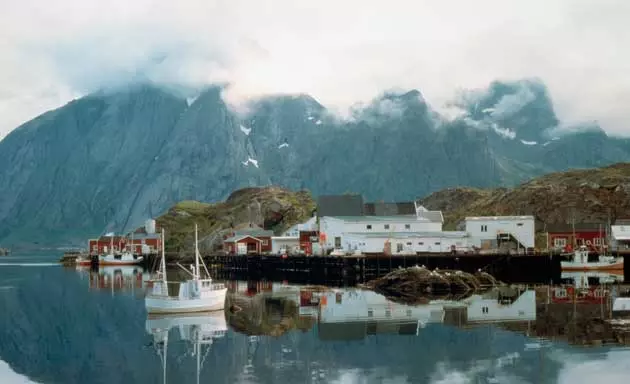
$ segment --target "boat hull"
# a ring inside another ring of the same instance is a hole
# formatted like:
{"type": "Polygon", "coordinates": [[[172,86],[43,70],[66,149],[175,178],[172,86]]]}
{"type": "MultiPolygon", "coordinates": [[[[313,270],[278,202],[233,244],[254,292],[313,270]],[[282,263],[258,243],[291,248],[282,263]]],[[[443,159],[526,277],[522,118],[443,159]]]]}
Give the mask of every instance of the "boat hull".
{"type": "Polygon", "coordinates": [[[225,301],[227,290],[227,288],[214,291],[208,297],[192,299],[182,299],[174,297],[147,296],[145,299],[145,306],[148,313],[157,314],[189,313],[222,310],[225,306],[225,301]]]}
{"type": "Polygon", "coordinates": [[[561,269],[564,271],[618,271],[624,269],[624,262],[623,258],[619,258],[612,263],[604,262],[577,263],[575,262],[561,262],[561,269]]]}
{"type": "Polygon", "coordinates": [[[110,260],[100,259],[99,262],[99,266],[118,266],[133,265],[137,265],[143,262],[143,257],[138,257],[137,259],[129,260],[124,260],[116,259],[110,260]]]}

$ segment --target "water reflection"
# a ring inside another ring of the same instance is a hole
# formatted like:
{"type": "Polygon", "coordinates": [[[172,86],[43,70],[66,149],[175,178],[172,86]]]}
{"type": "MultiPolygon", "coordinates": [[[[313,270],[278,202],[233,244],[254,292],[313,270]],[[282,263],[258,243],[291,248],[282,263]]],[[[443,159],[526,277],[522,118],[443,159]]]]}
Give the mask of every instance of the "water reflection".
{"type": "Polygon", "coordinates": [[[152,275],[141,267],[137,266],[113,266],[101,267],[98,269],[92,269],[89,267],[82,267],[78,266],[76,269],[80,277],[88,280],[88,286],[90,290],[111,292],[113,294],[117,293],[128,292],[143,297],[150,282],[152,275]]]}
{"type": "Polygon", "coordinates": [[[575,286],[572,279],[559,286],[506,286],[460,300],[431,300],[417,307],[394,303],[368,290],[252,281],[230,281],[225,311],[187,316],[147,317],[142,298],[151,277],[146,271],[110,268],[96,271],[55,268],[22,268],[17,266],[1,268],[0,284],[13,287],[0,291],[0,357],[13,371],[43,383],[196,383],[341,383],[446,383],[450,382],[501,383],[583,382],[580,378],[611,383],[629,373],[628,350],[618,346],[626,344],[627,333],[621,323],[613,323],[612,300],[626,294],[626,287],[618,284],[575,286]]]}
{"type": "Polygon", "coordinates": [[[224,311],[216,311],[212,312],[182,315],[151,315],[147,318],[145,326],[147,332],[153,336],[153,345],[162,363],[163,372],[162,383],[167,384],[167,376],[166,372],[168,355],[169,335],[172,329],[176,329],[178,332],[179,339],[174,340],[190,344],[184,355],[180,355],[178,360],[184,357],[192,357],[196,363],[196,373],[197,383],[199,383],[201,371],[214,340],[226,336],[227,328],[224,311]]]}

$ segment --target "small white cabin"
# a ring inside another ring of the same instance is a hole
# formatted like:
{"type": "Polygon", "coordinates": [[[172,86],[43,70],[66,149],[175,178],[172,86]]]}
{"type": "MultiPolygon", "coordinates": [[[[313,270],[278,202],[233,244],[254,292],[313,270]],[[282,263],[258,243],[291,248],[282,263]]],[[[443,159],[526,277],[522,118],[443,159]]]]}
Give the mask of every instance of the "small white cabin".
{"type": "Polygon", "coordinates": [[[534,248],[535,244],[535,220],[533,216],[486,216],[482,217],[465,217],[465,223],[466,231],[469,235],[471,240],[471,245],[483,249],[492,248],[496,248],[497,242],[502,240],[515,242],[518,248],[534,248]]]}

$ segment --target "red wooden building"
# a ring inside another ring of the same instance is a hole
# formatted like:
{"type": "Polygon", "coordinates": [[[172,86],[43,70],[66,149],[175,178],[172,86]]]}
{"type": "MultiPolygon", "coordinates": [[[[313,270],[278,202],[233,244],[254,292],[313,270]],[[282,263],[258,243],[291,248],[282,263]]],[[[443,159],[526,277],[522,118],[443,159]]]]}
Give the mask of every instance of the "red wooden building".
{"type": "Polygon", "coordinates": [[[548,246],[552,249],[560,249],[566,251],[571,251],[577,246],[585,245],[592,251],[596,252],[601,251],[608,246],[606,238],[606,225],[602,223],[583,223],[574,225],[569,224],[551,225],[547,226],[548,246]]]}
{"type": "Polygon", "coordinates": [[[319,243],[319,231],[299,231],[299,244],[300,250],[304,251],[306,255],[313,255],[313,248],[312,243],[319,243]]]}
{"type": "Polygon", "coordinates": [[[114,252],[120,252],[125,250],[129,251],[133,251],[134,254],[155,254],[160,252],[161,248],[161,235],[157,234],[149,234],[137,232],[133,236],[133,240],[131,237],[117,236],[102,236],[97,239],[92,239],[88,240],[88,247],[90,255],[102,255],[108,253],[113,249],[114,252]]]}
{"type": "Polygon", "coordinates": [[[230,255],[255,254],[262,254],[272,252],[272,241],[273,231],[253,229],[249,230],[245,230],[235,231],[226,238],[224,240],[224,250],[230,255]]]}

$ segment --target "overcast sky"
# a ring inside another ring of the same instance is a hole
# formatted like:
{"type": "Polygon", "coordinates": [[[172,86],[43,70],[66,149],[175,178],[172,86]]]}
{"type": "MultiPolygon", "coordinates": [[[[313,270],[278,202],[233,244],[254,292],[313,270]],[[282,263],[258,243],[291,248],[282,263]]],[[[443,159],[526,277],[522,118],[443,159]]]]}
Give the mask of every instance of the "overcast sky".
{"type": "Polygon", "coordinates": [[[418,88],[433,107],[440,109],[460,89],[485,87],[491,80],[539,77],[548,85],[560,118],[568,123],[597,120],[608,133],[630,134],[630,23],[630,0],[442,0],[438,1],[408,0],[371,1],[367,0],[132,0],[19,0],[3,0],[0,20],[0,137],[30,118],[98,88],[141,78],[172,84],[201,85],[224,80],[233,84],[227,98],[232,102],[273,92],[308,92],[325,105],[343,110],[353,103],[368,100],[385,90],[392,88],[418,88]]]}

